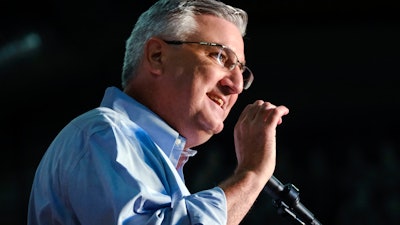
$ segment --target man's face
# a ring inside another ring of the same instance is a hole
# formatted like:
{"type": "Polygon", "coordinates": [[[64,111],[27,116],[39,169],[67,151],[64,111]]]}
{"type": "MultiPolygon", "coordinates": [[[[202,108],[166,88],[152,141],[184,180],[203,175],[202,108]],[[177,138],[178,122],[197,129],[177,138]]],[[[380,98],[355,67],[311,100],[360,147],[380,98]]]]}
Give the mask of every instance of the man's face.
{"type": "MultiPolygon", "coordinates": [[[[237,67],[232,70],[227,69],[218,63],[216,59],[217,47],[208,46],[196,44],[184,44],[180,45],[167,45],[168,51],[165,58],[165,67],[163,79],[165,89],[159,99],[168,110],[163,112],[161,116],[173,127],[186,138],[188,147],[196,146],[205,142],[214,134],[221,132],[224,125],[223,123],[242,90],[243,90],[243,79],[240,69],[237,67]]],[[[234,24],[219,18],[212,16],[198,16],[199,28],[198,32],[186,40],[179,41],[209,42],[221,44],[229,47],[236,53],[240,61],[244,62],[244,46],[242,37],[240,32],[234,24]]]]}

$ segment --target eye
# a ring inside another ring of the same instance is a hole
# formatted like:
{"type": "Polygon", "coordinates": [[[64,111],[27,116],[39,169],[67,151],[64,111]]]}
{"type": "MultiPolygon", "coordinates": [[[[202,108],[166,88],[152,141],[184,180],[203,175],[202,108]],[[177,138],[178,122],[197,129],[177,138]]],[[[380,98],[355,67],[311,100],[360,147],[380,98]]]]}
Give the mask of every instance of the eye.
{"type": "Polygon", "coordinates": [[[231,64],[229,61],[230,59],[229,57],[223,49],[220,49],[217,56],[217,59],[221,65],[225,66],[231,64]]]}
{"type": "Polygon", "coordinates": [[[219,51],[216,50],[216,51],[209,52],[209,56],[213,58],[220,63],[221,61],[222,63],[222,61],[219,51]]]}
{"type": "Polygon", "coordinates": [[[228,70],[232,70],[236,66],[236,62],[233,61],[233,58],[235,58],[231,51],[229,51],[229,49],[219,46],[215,46],[211,46],[214,48],[209,48],[212,50],[209,50],[208,55],[214,59],[222,66],[228,69],[228,70]]]}

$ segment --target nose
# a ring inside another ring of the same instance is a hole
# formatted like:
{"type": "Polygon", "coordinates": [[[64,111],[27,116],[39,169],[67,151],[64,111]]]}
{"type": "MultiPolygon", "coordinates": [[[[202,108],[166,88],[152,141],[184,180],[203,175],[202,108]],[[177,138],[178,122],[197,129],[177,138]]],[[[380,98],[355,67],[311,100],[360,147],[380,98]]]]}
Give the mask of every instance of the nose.
{"type": "Polygon", "coordinates": [[[220,84],[227,93],[228,94],[240,94],[243,90],[243,78],[242,73],[239,67],[237,65],[233,70],[229,71],[228,72],[220,81],[220,84]]]}

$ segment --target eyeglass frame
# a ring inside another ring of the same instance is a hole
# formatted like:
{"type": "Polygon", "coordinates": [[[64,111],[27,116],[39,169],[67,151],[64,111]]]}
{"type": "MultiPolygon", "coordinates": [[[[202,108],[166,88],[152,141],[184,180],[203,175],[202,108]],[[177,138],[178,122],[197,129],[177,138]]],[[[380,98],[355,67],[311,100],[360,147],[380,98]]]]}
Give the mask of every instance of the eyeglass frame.
{"type": "Polygon", "coordinates": [[[241,71],[243,80],[243,89],[246,90],[250,87],[254,79],[254,76],[251,70],[244,63],[240,62],[238,57],[236,53],[230,48],[227,46],[221,44],[209,42],[199,41],[200,42],[190,41],[169,40],[163,40],[165,43],[173,45],[192,44],[197,44],[205,46],[209,46],[220,47],[220,52],[219,52],[217,60],[219,64],[230,71],[232,71],[237,65],[241,71]],[[227,49],[233,53],[233,54],[236,58],[236,62],[230,65],[225,65],[225,63],[221,61],[220,57],[219,57],[224,49],[227,49]],[[246,70],[249,74],[248,78],[243,77],[246,70]]]}

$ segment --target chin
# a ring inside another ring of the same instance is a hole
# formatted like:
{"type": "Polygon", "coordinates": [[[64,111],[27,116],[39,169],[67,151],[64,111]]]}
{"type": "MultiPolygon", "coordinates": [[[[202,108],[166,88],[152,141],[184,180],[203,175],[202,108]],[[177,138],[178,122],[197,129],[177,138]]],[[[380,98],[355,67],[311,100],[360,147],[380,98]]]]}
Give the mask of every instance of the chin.
{"type": "Polygon", "coordinates": [[[223,129],[223,127],[220,128],[213,131],[213,135],[221,133],[223,129]]]}
{"type": "Polygon", "coordinates": [[[213,134],[217,134],[221,132],[222,132],[223,128],[224,128],[224,124],[223,123],[219,123],[221,124],[215,128],[213,132],[213,134]]]}
{"type": "Polygon", "coordinates": [[[197,132],[196,138],[192,138],[191,141],[187,139],[187,147],[192,148],[203,144],[209,140],[213,135],[221,132],[222,130],[222,128],[218,130],[202,131],[198,133],[197,132]]]}

